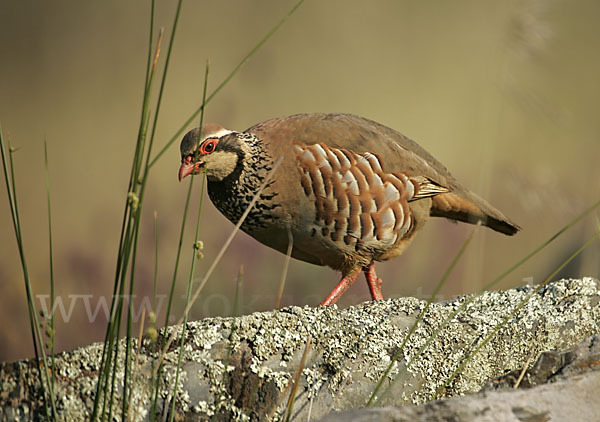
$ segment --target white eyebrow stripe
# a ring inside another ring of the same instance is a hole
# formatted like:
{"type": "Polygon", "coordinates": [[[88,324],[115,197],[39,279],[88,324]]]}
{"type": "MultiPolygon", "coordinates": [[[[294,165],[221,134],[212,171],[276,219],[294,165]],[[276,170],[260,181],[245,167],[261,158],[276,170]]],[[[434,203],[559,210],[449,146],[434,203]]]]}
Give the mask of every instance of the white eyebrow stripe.
{"type": "Polygon", "coordinates": [[[225,129],[221,129],[216,132],[211,134],[210,134],[203,139],[214,138],[220,138],[224,136],[235,132],[225,129]]]}

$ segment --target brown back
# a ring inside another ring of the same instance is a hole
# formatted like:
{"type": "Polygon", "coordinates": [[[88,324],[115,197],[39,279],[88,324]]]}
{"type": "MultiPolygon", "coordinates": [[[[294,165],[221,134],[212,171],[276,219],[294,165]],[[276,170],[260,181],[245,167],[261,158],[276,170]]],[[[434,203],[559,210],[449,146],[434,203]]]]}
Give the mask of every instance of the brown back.
{"type": "Polygon", "coordinates": [[[315,113],[313,114],[300,114],[269,120],[250,127],[246,131],[254,134],[268,144],[292,149],[292,142],[300,142],[310,145],[322,142],[335,148],[343,148],[359,152],[368,152],[380,154],[384,165],[384,171],[393,172],[403,172],[411,176],[424,176],[449,189],[450,193],[444,193],[433,197],[431,215],[474,224],[478,222],[504,234],[513,235],[520,229],[499,211],[459,183],[442,164],[418,144],[400,133],[374,121],[350,114],[335,114],[315,113]]]}

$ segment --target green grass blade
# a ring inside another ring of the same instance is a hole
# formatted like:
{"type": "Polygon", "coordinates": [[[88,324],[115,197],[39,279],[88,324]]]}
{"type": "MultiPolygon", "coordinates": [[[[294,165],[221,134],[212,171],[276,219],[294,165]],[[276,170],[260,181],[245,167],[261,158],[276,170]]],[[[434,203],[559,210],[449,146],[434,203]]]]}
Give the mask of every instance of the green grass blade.
{"type": "MultiPolygon", "coordinates": [[[[194,241],[194,248],[188,281],[186,296],[186,309],[190,302],[196,261],[201,255],[198,237],[199,237],[200,221],[202,213],[204,194],[207,179],[205,170],[202,180],[202,186],[200,194],[200,199],[197,217],[194,241]]],[[[177,394],[177,390],[185,341],[186,326],[189,313],[185,311],[182,327],[181,341],[179,347],[179,352],[176,371],[175,382],[173,387],[170,420],[172,422],[175,414],[175,405],[177,394]]],[[[203,101],[205,101],[208,82],[209,68],[209,62],[207,61],[205,69],[205,74],[203,90],[203,101]]],[[[203,124],[204,108],[200,118],[200,128],[203,124]]],[[[201,130],[198,136],[198,144],[201,140],[201,130]]],[[[194,177],[194,173],[192,173],[192,180],[194,177]]],[[[192,185],[190,181],[190,191],[192,185]]]]}
{"type": "MultiPolygon", "coordinates": [[[[164,329],[165,335],[169,322],[177,277],[185,228],[189,207],[195,174],[192,173],[188,187],[181,226],[175,265],[171,284],[169,297],[165,320],[164,329]]],[[[160,377],[157,376],[155,380],[152,410],[152,415],[156,414],[157,403],[160,386],[160,377]]],[[[196,237],[197,239],[205,185],[205,177],[203,177],[203,182],[202,186],[198,219],[196,227],[196,237]]],[[[208,84],[209,62],[207,61],[205,69],[205,75],[203,87],[203,100],[205,99],[208,84]]],[[[155,366],[153,373],[158,374],[162,368],[162,361],[155,366]]],[[[202,127],[204,115],[204,109],[200,117],[200,127],[202,127]]],[[[199,132],[197,142],[200,143],[201,139],[201,131],[199,132]]],[[[192,262],[192,275],[195,265],[195,259],[192,262]]],[[[191,289],[191,285],[188,285],[188,289],[191,289]]],[[[172,397],[175,398],[175,391],[172,397]]],[[[189,282],[191,283],[191,278],[189,282]]]]}
{"type": "MultiPolygon", "coordinates": [[[[137,185],[141,166],[141,158],[144,147],[145,138],[148,122],[150,93],[162,36],[162,31],[158,39],[157,46],[152,55],[152,43],[149,44],[149,54],[155,59],[151,61],[150,71],[147,75],[144,91],[142,114],[131,170],[128,190],[129,194],[125,206],[116,267],[114,288],[109,322],[107,328],[97,384],[93,410],[91,420],[97,420],[100,409],[101,397],[103,403],[101,413],[101,419],[105,418],[107,405],[109,405],[109,419],[111,418],[113,394],[109,394],[109,389],[114,392],[114,375],[109,385],[111,367],[118,358],[118,347],[113,348],[117,343],[114,338],[119,336],[122,311],[122,303],[128,264],[131,254],[132,242],[136,234],[135,223],[136,208],[130,195],[134,195],[134,190],[137,185]]],[[[154,18],[154,7],[152,7],[151,20],[152,25],[154,18]]]]}
{"type": "Polygon", "coordinates": [[[23,273],[32,340],[33,344],[36,364],[41,387],[45,413],[48,420],[56,420],[57,416],[54,394],[53,384],[48,378],[48,371],[51,370],[45,353],[44,352],[43,339],[33,297],[27,263],[25,254],[21,227],[13,159],[14,150],[9,143],[8,147],[9,151],[7,163],[6,151],[1,126],[0,128],[0,148],[9,204],[23,273]],[[42,365],[40,365],[40,350],[41,356],[42,365]],[[47,403],[50,402],[50,409],[47,403]]]}
{"type": "MultiPolygon", "coordinates": [[[[148,45],[152,46],[154,37],[154,28],[155,6],[155,0],[151,0],[150,18],[149,32],[148,41],[148,45]]],[[[152,48],[150,47],[147,51],[147,60],[144,86],[147,88],[150,77],[151,72],[153,55],[152,48]]]]}
{"type": "MultiPolygon", "coordinates": [[[[139,228],[139,215],[143,200],[147,178],[151,164],[150,160],[155,131],[160,110],[160,101],[164,92],[168,64],[181,7],[181,0],[177,8],[167,60],[159,94],[159,102],[156,108],[150,136],[146,145],[146,136],[150,121],[149,104],[153,78],[156,68],[158,53],[160,46],[160,37],[154,56],[151,56],[151,42],[149,46],[149,58],[146,70],[146,79],[140,124],[130,177],[128,191],[138,202],[139,207],[136,212],[128,201],[125,208],[118,256],[114,290],[115,295],[111,304],[111,317],[104,346],[96,397],[92,418],[98,417],[100,396],[104,395],[104,404],[101,412],[103,419],[106,414],[106,406],[108,406],[108,418],[112,417],[112,400],[115,389],[114,380],[115,368],[113,362],[117,362],[119,351],[116,339],[120,332],[123,304],[122,299],[128,272],[135,273],[135,258],[137,254],[137,240],[139,228]],[[144,165],[142,157],[146,150],[146,159],[144,165]],[[143,179],[139,176],[143,168],[143,179]],[[109,380],[112,367],[112,380],[109,380]],[[105,400],[108,395],[110,400],[105,400]]],[[[127,345],[125,355],[125,378],[128,380],[131,343],[131,335],[130,318],[128,318],[127,331],[127,345]]],[[[152,2],[151,23],[152,31],[154,19],[154,2],[152,2]]],[[[127,403],[125,398],[122,413],[127,414],[127,403]]],[[[130,293],[134,278],[130,278],[130,293]]],[[[124,389],[128,389],[129,384],[125,380],[124,389]]],[[[128,393],[123,396],[128,397],[128,393]]]]}
{"type": "Polygon", "coordinates": [[[192,177],[188,186],[188,191],[186,197],[180,230],[177,251],[174,268],[169,294],[167,308],[165,318],[164,327],[168,327],[170,320],[171,310],[178,272],[184,235],[187,218],[188,211],[190,202],[194,178],[192,177]]]}
{"type": "MultiPolygon", "coordinates": [[[[131,396],[129,390],[133,388],[132,380],[130,378],[131,364],[132,348],[133,300],[134,294],[135,274],[137,258],[139,225],[141,220],[142,219],[138,216],[135,223],[135,232],[132,257],[132,262],[130,274],[129,289],[129,298],[127,303],[128,307],[127,311],[127,328],[125,360],[122,400],[122,420],[126,420],[126,416],[128,413],[128,408],[129,404],[128,399],[131,396]]],[[[138,208],[138,214],[140,211],[138,208]]]]}
{"type": "MultiPolygon", "coordinates": [[[[157,218],[157,214],[155,210],[154,217],[154,269],[153,274],[154,272],[153,281],[153,311],[155,315],[157,311],[157,290],[158,268],[158,235],[157,218]]],[[[155,321],[156,316],[153,318],[155,321]]]]}
{"type": "MultiPolygon", "coordinates": [[[[191,196],[194,179],[195,178],[191,176],[186,197],[180,230],[177,251],[168,299],[167,307],[163,329],[165,334],[170,321],[172,303],[173,301],[182,248],[183,240],[191,196]]],[[[153,401],[152,410],[150,414],[151,420],[155,420],[156,410],[157,412],[158,396],[160,385],[160,377],[157,376],[162,368],[162,361],[159,360],[155,365],[153,373],[155,380],[153,401]]]]}
{"type": "MultiPolygon", "coordinates": [[[[193,184],[195,174],[192,173],[188,187],[188,189],[180,231],[175,266],[172,279],[169,297],[165,319],[165,328],[169,325],[169,321],[171,313],[172,301],[174,293],[178,270],[185,228],[193,184]]],[[[205,100],[206,90],[207,90],[209,66],[209,62],[207,60],[205,71],[205,75],[203,93],[203,101],[205,100]]],[[[200,117],[200,128],[203,124],[204,114],[204,110],[203,108],[200,117]]],[[[201,139],[201,131],[200,131],[197,142],[200,143],[201,139]]]]}
{"type": "MultiPolygon", "coordinates": [[[[234,305],[232,315],[234,319],[240,314],[239,309],[240,311],[240,306],[239,301],[240,303],[241,289],[242,285],[244,276],[244,268],[243,263],[240,267],[236,283],[236,288],[234,298],[234,305]]],[[[232,331],[233,333],[233,328],[232,331]]]]}
{"type": "MultiPolygon", "coordinates": [[[[237,323],[236,318],[239,314],[239,304],[241,292],[241,287],[243,282],[244,276],[244,268],[243,264],[241,264],[238,272],[238,276],[236,282],[236,288],[234,298],[234,302],[232,316],[232,323],[231,328],[228,339],[229,345],[226,358],[227,365],[231,365],[231,358],[234,352],[235,345],[234,340],[235,333],[237,329],[237,323]]],[[[222,382],[224,386],[227,382],[228,374],[225,370],[222,375],[222,382]]]]}
{"type": "Polygon", "coordinates": [[[285,420],[287,422],[291,420],[294,405],[297,391],[298,387],[300,383],[300,379],[304,368],[306,364],[307,357],[312,343],[312,336],[309,335],[301,359],[301,361],[297,369],[293,380],[293,384],[288,399],[286,407],[285,420]]]}
{"type": "MultiPolygon", "coordinates": [[[[47,198],[47,205],[49,245],[49,261],[50,283],[50,309],[54,309],[55,293],[54,265],[53,260],[53,247],[52,226],[51,205],[50,184],[48,158],[47,142],[44,140],[44,152],[45,174],[47,198]]],[[[50,316],[49,323],[50,335],[49,335],[51,359],[52,385],[54,388],[56,379],[55,366],[55,323],[54,312],[52,312],[50,316]]]]}
{"type": "Polygon", "coordinates": [[[150,162],[150,167],[152,167],[156,162],[166,151],[181,135],[185,129],[187,127],[192,123],[206,106],[229,82],[248,61],[278,30],[294,13],[301,5],[305,0],[300,0],[287,12],[275,26],[271,28],[263,38],[259,41],[218,86],[181,126],[180,128],[150,162]]]}
{"type": "Polygon", "coordinates": [[[147,152],[146,162],[146,166],[144,174],[144,180],[147,177],[149,168],[151,167],[150,158],[155,137],[156,129],[164,92],[172,51],[174,46],[174,42],[182,5],[182,0],[179,0],[177,6],[168,47],[165,64],[157,101],[157,106],[153,120],[153,125],[150,138],[149,145],[147,152]]]}
{"type": "MultiPolygon", "coordinates": [[[[198,215],[194,240],[194,247],[191,267],[190,270],[186,295],[186,308],[190,301],[193,282],[193,278],[195,270],[195,263],[199,258],[200,248],[196,248],[198,241],[200,222],[201,217],[205,186],[206,184],[206,175],[204,174],[202,185],[198,215]]],[[[182,324],[181,337],[179,348],[179,353],[177,363],[175,379],[173,387],[170,417],[170,422],[172,422],[174,418],[178,384],[185,342],[186,326],[189,314],[187,311],[184,315],[184,319],[182,324]]]]}
{"type": "MultiPolygon", "coordinates": [[[[261,193],[273,176],[282,161],[283,157],[280,157],[275,163],[272,169],[267,175],[265,179],[253,197],[248,206],[242,215],[239,220],[210,266],[194,293],[190,302],[186,307],[183,313],[184,315],[189,312],[191,308],[199,296],[203,288],[212,274],[214,270],[235,236],[259,197],[261,193]]],[[[160,365],[168,349],[174,340],[174,334],[171,334],[162,349],[162,351],[158,361],[160,365]]],[[[177,325],[181,324],[183,320],[183,317],[178,320],[177,325]]],[[[155,368],[155,376],[159,368],[155,368]]]]}

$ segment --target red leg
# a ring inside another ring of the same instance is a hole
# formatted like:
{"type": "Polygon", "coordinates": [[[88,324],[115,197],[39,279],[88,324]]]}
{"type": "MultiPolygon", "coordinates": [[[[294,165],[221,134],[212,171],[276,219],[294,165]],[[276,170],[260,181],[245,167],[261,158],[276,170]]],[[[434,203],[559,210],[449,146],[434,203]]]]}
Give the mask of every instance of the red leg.
{"type": "Polygon", "coordinates": [[[355,275],[351,276],[344,276],[341,280],[321,304],[321,306],[326,306],[331,305],[336,303],[337,301],[344,293],[356,280],[360,274],[361,271],[358,271],[355,275]]]}
{"type": "Polygon", "coordinates": [[[381,288],[382,282],[381,278],[377,277],[375,270],[375,263],[373,260],[368,267],[364,268],[365,275],[370,292],[371,296],[373,300],[384,300],[381,292],[381,288]]]}

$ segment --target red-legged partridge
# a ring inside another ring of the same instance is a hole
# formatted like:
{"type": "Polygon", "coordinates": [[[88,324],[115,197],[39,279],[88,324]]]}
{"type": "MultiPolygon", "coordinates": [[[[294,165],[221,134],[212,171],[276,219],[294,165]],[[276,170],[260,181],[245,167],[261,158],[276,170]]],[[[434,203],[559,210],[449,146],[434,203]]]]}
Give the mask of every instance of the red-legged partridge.
{"type": "Polygon", "coordinates": [[[342,273],[342,279],[321,305],[333,304],[357,278],[361,271],[365,272],[371,295],[374,300],[382,299],[381,280],[375,275],[375,261],[384,261],[401,254],[430,215],[474,224],[480,223],[506,235],[513,235],[520,229],[495,208],[457,182],[447,169],[419,145],[396,131],[371,120],[349,114],[300,114],[266,121],[253,126],[243,132],[230,131],[216,125],[206,125],[199,138],[199,127],[187,133],[181,143],[182,163],[179,172],[180,180],[193,172],[200,173],[206,171],[209,197],[222,214],[234,223],[238,221],[278,159],[283,159],[240,228],[262,243],[285,254],[291,240],[293,247],[290,256],[314,264],[328,266],[342,273]]]}

